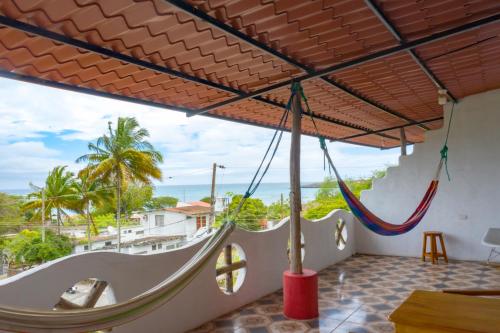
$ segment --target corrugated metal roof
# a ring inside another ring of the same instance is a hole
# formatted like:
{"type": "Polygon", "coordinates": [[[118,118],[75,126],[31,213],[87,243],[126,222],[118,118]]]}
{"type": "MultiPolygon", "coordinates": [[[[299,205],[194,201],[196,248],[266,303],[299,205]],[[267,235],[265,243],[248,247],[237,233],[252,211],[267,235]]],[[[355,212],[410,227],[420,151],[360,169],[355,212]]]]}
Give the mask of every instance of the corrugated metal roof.
{"type": "MultiPolygon", "coordinates": [[[[339,68],[326,78],[316,78],[303,83],[321,135],[331,139],[379,147],[399,146],[399,126],[404,126],[410,142],[422,141],[425,130],[441,127],[442,108],[437,104],[437,88],[411,56],[399,49],[384,57],[379,54],[401,45],[384,23],[363,0],[230,0],[188,1],[150,0],[1,0],[0,5],[0,75],[46,84],[55,82],[62,86],[176,109],[195,112],[208,108],[210,116],[269,127],[277,126],[289,95],[288,87],[266,91],[274,85],[333,66],[339,68]],[[259,89],[267,89],[258,99],[244,98],[259,89]],[[214,105],[238,97],[238,102],[212,109],[214,105]],[[354,62],[370,55],[377,55],[377,59],[365,58],[363,62],[354,62]],[[345,68],[349,60],[356,64],[345,68]]],[[[458,98],[500,87],[500,63],[498,59],[500,23],[494,16],[500,14],[500,2],[493,0],[388,0],[374,2],[405,41],[414,42],[437,33],[450,32],[450,36],[416,47],[414,51],[441,82],[458,98]],[[471,24],[494,17],[486,24],[467,32],[471,24]],[[450,28],[460,30],[452,36],[450,28]]],[[[304,117],[303,133],[316,135],[312,121],[304,117]]]]}

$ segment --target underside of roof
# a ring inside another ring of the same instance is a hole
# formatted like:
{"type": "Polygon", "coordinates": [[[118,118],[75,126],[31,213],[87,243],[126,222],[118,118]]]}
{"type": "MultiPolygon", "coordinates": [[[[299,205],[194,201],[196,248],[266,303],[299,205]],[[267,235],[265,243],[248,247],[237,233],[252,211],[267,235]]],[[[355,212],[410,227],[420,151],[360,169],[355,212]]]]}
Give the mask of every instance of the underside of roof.
{"type": "MultiPolygon", "coordinates": [[[[211,0],[207,1],[149,0],[0,0],[0,76],[76,91],[196,114],[274,128],[278,125],[289,96],[292,79],[301,81],[321,135],[333,140],[384,148],[400,146],[400,128],[404,128],[408,142],[422,142],[425,130],[442,127],[442,108],[438,104],[438,89],[447,89],[450,100],[456,101],[468,95],[500,87],[500,0],[295,0],[211,0]]],[[[316,135],[311,117],[304,117],[303,134],[316,135]]]]}

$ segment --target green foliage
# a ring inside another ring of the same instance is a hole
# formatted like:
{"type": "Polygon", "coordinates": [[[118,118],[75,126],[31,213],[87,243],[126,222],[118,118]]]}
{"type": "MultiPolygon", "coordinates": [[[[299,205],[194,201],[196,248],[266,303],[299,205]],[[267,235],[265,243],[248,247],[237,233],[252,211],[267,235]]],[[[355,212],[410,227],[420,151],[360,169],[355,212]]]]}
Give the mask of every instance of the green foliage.
{"type": "MultiPolygon", "coordinates": [[[[248,198],[242,207],[235,221],[236,223],[244,229],[251,230],[259,230],[263,228],[261,222],[266,218],[267,209],[265,205],[261,199],[253,198],[248,198]]],[[[229,203],[228,211],[223,214],[218,216],[216,221],[216,225],[220,225],[223,220],[223,216],[232,216],[239,204],[243,197],[242,195],[232,195],[230,205],[229,203]]]]}
{"type": "Polygon", "coordinates": [[[75,162],[87,162],[87,167],[80,172],[88,172],[91,179],[101,179],[104,183],[113,184],[116,192],[116,210],[118,217],[123,211],[126,215],[136,208],[142,208],[152,197],[152,187],[133,189],[134,185],[140,184],[145,185],[151,185],[153,179],[161,180],[163,174],[158,164],[164,161],[161,153],[154,149],[153,145],[146,140],[149,136],[149,132],[140,126],[135,118],[119,117],[115,129],[111,128],[112,123],[108,122],[108,133],[98,138],[96,143],[88,143],[89,153],[78,158],[75,162]],[[140,194],[135,199],[133,191],[140,194]],[[125,191],[130,188],[129,196],[125,191]],[[120,208],[123,200],[124,208],[120,208]],[[147,199],[141,202],[146,196],[147,199]]]}
{"type": "Polygon", "coordinates": [[[321,183],[320,187],[315,196],[315,199],[318,201],[328,200],[333,198],[338,192],[338,185],[336,181],[333,177],[326,177],[322,183],[321,183]]]}
{"type": "MultiPolygon", "coordinates": [[[[115,215],[114,213],[108,213],[107,214],[103,214],[97,215],[93,213],[92,220],[97,229],[103,229],[109,226],[117,227],[115,215]]],[[[78,226],[79,225],[86,225],[87,222],[84,216],[75,216],[70,220],[70,224],[78,226]]],[[[134,221],[125,219],[121,219],[121,225],[124,226],[130,225],[134,225],[137,223],[134,221]]]]}
{"type": "Polygon", "coordinates": [[[267,218],[270,220],[278,221],[290,215],[290,204],[289,199],[283,199],[283,201],[280,200],[270,204],[268,207],[267,218]]]}
{"type": "Polygon", "coordinates": [[[146,205],[153,199],[153,190],[152,186],[146,185],[142,186],[134,184],[130,184],[122,195],[121,199],[121,210],[122,214],[129,215],[134,211],[143,210],[146,205]]]}
{"type": "Polygon", "coordinates": [[[72,250],[72,244],[70,240],[67,236],[57,235],[50,231],[46,232],[45,242],[42,242],[41,232],[28,230],[24,230],[16,235],[13,239],[6,241],[4,248],[4,252],[7,256],[9,265],[22,266],[31,266],[38,264],[71,254],[72,250]]]}
{"type": "Polygon", "coordinates": [[[200,201],[210,204],[211,204],[211,197],[202,197],[204,198],[200,199],[200,201]]]}
{"type": "Polygon", "coordinates": [[[163,161],[163,157],[160,152],[155,150],[151,143],[145,140],[149,137],[149,132],[140,126],[136,119],[127,117],[123,118],[119,117],[115,129],[111,127],[111,122],[108,123],[108,133],[97,139],[96,143],[89,143],[88,148],[91,152],[78,158],[76,162],[86,162],[92,178],[100,178],[107,182],[112,183],[120,190],[127,188],[129,182],[136,183],[151,184],[151,179],[156,179],[160,180],[162,177],[161,169],[157,165],[163,161]]]}
{"type": "Polygon", "coordinates": [[[176,207],[178,200],[177,198],[168,196],[160,196],[158,197],[154,197],[146,203],[145,208],[148,209],[159,209],[163,208],[176,207]]]}
{"type": "Polygon", "coordinates": [[[383,169],[385,170],[375,170],[372,175],[372,179],[379,179],[385,177],[387,173],[387,169],[383,169]]]}
{"type": "Polygon", "coordinates": [[[22,197],[18,196],[11,195],[4,193],[0,192],[0,234],[16,230],[18,226],[24,222],[24,217],[21,208],[23,202],[22,197]]]}
{"type": "MultiPolygon", "coordinates": [[[[337,182],[332,178],[329,177],[324,180],[316,194],[316,199],[306,205],[304,215],[305,218],[312,220],[322,218],[335,209],[342,209],[349,210],[349,208],[337,186],[333,187],[333,182],[337,182]]],[[[368,179],[350,180],[345,181],[347,185],[356,197],[359,198],[362,191],[371,188],[373,178],[366,178],[368,179]]]]}
{"type": "Polygon", "coordinates": [[[78,197],[72,204],[72,209],[78,212],[81,216],[85,216],[86,222],[92,226],[92,232],[94,235],[98,235],[98,229],[93,220],[92,211],[90,206],[98,207],[99,208],[109,204],[109,203],[113,202],[113,193],[107,184],[101,181],[101,179],[92,179],[88,171],[83,171],[78,174],[78,178],[74,181],[73,186],[78,197]]]}
{"type": "MultiPolygon", "coordinates": [[[[74,208],[74,204],[79,198],[74,186],[74,174],[66,170],[67,166],[57,166],[49,172],[44,185],[45,205],[45,219],[48,220],[52,210],[56,210],[58,226],[62,225],[62,220],[63,216],[67,216],[64,210],[74,208]]],[[[35,222],[41,223],[42,199],[42,190],[38,188],[33,187],[34,191],[28,195],[28,201],[24,204],[22,208],[27,211],[32,210],[36,213],[32,216],[35,222]]]]}

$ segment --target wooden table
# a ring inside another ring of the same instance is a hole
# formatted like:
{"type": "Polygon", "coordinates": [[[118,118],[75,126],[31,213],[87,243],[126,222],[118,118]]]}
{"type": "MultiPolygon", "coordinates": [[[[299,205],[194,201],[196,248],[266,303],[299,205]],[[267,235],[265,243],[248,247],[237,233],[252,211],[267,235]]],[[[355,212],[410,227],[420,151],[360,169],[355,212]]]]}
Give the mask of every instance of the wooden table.
{"type": "Polygon", "coordinates": [[[500,333],[500,299],[460,295],[431,291],[424,291],[416,290],[388,317],[390,321],[394,322],[397,333],[450,333],[454,332],[467,333],[500,333]]]}

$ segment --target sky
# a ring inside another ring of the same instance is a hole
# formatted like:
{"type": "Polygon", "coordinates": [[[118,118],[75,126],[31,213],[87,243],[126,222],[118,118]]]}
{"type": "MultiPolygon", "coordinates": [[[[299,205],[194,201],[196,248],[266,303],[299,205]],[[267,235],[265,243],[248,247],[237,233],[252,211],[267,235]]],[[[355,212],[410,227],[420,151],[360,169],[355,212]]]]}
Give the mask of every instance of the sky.
{"type": "MultiPolygon", "coordinates": [[[[224,165],[224,183],[248,183],[258,165],[273,134],[273,130],[200,116],[188,117],[183,113],[166,109],[155,108],[5,79],[0,79],[0,190],[11,189],[27,189],[30,182],[41,185],[49,171],[57,165],[67,165],[69,170],[76,172],[83,166],[74,162],[80,156],[87,153],[87,144],[106,132],[108,120],[116,124],[117,117],[136,117],[141,126],[150,132],[150,141],[165,157],[162,165],[163,179],[158,185],[208,184],[211,180],[211,167],[213,162],[224,165]]],[[[329,143],[329,150],[342,176],[357,178],[370,175],[374,171],[398,163],[399,149],[383,150],[340,143],[329,143]]],[[[316,138],[302,136],[301,176],[303,183],[320,181],[328,174],[323,169],[323,157],[316,138]]],[[[285,132],[281,145],[264,182],[288,182],[288,164],[290,141],[290,134],[285,132]]]]}

